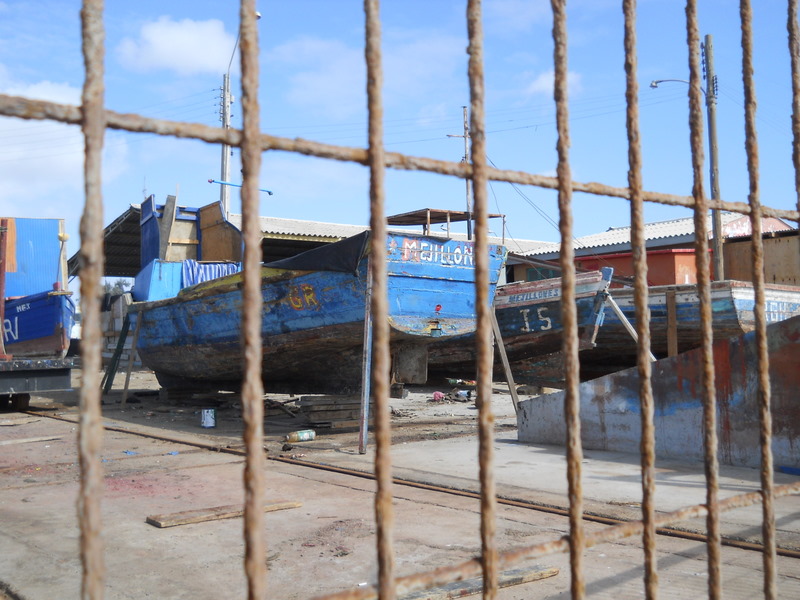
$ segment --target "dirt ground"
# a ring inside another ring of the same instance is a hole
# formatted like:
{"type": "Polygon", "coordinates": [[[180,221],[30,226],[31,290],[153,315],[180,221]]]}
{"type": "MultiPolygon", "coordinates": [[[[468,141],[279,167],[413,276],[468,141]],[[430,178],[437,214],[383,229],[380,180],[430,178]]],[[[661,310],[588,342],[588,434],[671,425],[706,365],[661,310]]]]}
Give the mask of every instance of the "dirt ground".
{"type": "MultiPolygon", "coordinates": [[[[102,453],[105,485],[102,503],[106,598],[246,598],[241,517],[160,529],[148,524],[145,517],[242,503],[241,404],[237,397],[164,398],[150,372],[133,372],[128,403],[121,403],[124,374],[119,374],[102,407],[105,430],[102,453]],[[202,409],[216,409],[215,428],[203,428],[202,409]]],[[[300,398],[269,394],[264,443],[267,460],[265,503],[294,502],[298,507],[265,514],[268,599],[297,600],[370,585],[376,581],[374,483],[369,477],[374,443],[370,437],[366,455],[358,453],[358,431],[317,428],[315,440],[286,445],[286,434],[309,427],[298,406],[300,398]]],[[[0,438],[10,443],[0,447],[0,510],[4,524],[0,532],[0,598],[31,600],[81,597],[76,506],[79,472],[76,450],[78,392],[74,391],[34,395],[29,413],[0,413],[0,438]]],[[[433,401],[434,393],[453,394],[453,386],[410,388],[406,396],[391,399],[394,473],[409,484],[393,485],[395,564],[400,576],[466,562],[480,553],[480,501],[462,491],[476,490],[477,414],[473,401],[433,401]]],[[[495,470],[500,494],[551,506],[565,506],[563,449],[517,444],[513,404],[503,384],[496,384],[492,400],[495,416],[495,470]]],[[[585,510],[623,518],[638,518],[638,457],[592,451],[585,456],[585,510]]],[[[641,540],[636,536],[585,550],[584,567],[588,597],[618,600],[643,597],[641,540]]],[[[707,595],[706,546],[699,540],[659,537],[657,547],[661,598],[699,598],[707,595]]],[[[562,538],[569,531],[568,519],[556,513],[530,509],[523,504],[497,506],[496,539],[500,551],[562,538]]],[[[562,599],[570,597],[569,556],[557,553],[519,566],[525,574],[548,573],[548,578],[500,589],[498,600],[562,599]]],[[[723,546],[724,598],[749,599],[762,596],[763,564],[759,552],[723,546]]],[[[704,488],[702,469],[665,464],[658,469],[665,509],[695,501],[704,488]]],[[[800,498],[782,499],[777,516],[780,538],[800,547],[800,498]]],[[[780,597],[800,597],[800,560],[780,555],[777,563],[780,597]]],[[[725,522],[726,533],[749,539],[758,537],[758,506],[725,522]]],[[[723,488],[731,493],[758,488],[758,472],[742,469],[724,474],[723,488]]],[[[587,534],[606,527],[602,523],[585,522],[587,534]]],[[[440,595],[403,596],[401,600],[449,597],[440,595]]],[[[82,373],[74,371],[74,385],[79,387],[82,373]]]]}
{"type": "MultiPolygon", "coordinates": [[[[207,434],[217,441],[224,440],[233,445],[241,443],[242,422],[241,400],[237,394],[210,394],[174,399],[159,391],[159,385],[151,371],[134,371],[131,375],[126,403],[122,404],[125,374],[117,373],[112,390],[103,397],[103,414],[114,419],[158,428],[177,433],[207,434]],[[216,425],[212,428],[202,427],[202,410],[214,408],[216,425]]],[[[429,439],[437,439],[474,434],[477,430],[477,411],[471,386],[444,384],[440,386],[407,386],[402,398],[390,398],[393,427],[392,438],[393,444],[429,439]],[[435,401],[441,393],[445,398],[435,401]]],[[[265,447],[269,453],[284,453],[285,436],[293,431],[315,429],[315,443],[298,445],[309,451],[357,445],[358,429],[354,426],[341,428],[319,427],[310,422],[299,406],[302,395],[274,394],[266,392],[265,447]]],[[[492,406],[497,427],[501,429],[516,429],[516,419],[512,399],[505,384],[499,383],[493,387],[492,406]]],[[[75,391],[42,393],[31,404],[38,409],[68,414],[77,409],[77,395],[75,391]]],[[[81,371],[74,370],[73,385],[76,391],[81,383],[81,371]]],[[[532,396],[521,394],[519,400],[532,396]]]]}

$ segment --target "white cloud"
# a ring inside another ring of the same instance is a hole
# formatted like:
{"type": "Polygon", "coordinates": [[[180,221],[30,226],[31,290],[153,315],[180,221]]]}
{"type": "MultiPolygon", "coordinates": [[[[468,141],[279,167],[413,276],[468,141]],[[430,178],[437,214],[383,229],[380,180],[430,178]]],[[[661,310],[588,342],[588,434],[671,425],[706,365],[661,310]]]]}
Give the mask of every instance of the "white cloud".
{"type": "Polygon", "coordinates": [[[344,119],[363,112],[365,105],[365,69],[362,50],[351,48],[342,42],[308,37],[302,37],[277,47],[269,55],[269,60],[292,69],[295,73],[289,76],[290,88],[284,92],[288,100],[296,105],[310,110],[318,114],[326,114],[338,119],[344,119]]]}
{"type": "Polygon", "coordinates": [[[17,95],[60,103],[76,105],[80,104],[81,93],[80,89],[68,84],[48,81],[42,81],[35,83],[26,85],[14,84],[10,84],[8,88],[8,94],[17,95]]]}
{"type": "MultiPolygon", "coordinates": [[[[225,31],[223,22],[219,20],[196,21],[189,19],[174,21],[169,17],[164,16],[153,22],[147,23],[142,26],[137,39],[124,38],[116,48],[117,59],[128,69],[139,72],[147,72],[161,70],[173,71],[181,76],[209,73],[217,74],[226,72],[237,38],[225,31]]],[[[232,71],[238,68],[235,58],[232,67],[232,71]]]]}
{"type": "Polygon", "coordinates": [[[445,36],[435,31],[417,31],[402,36],[387,34],[387,47],[385,51],[385,94],[394,104],[417,103],[448,101],[452,102],[454,94],[462,93],[465,89],[465,79],[467,70],[466,37],[445,36]]]}
{"type": "MultiPolygon", "coordinates": [[[[270,51],[267,61],[288,72],[289,88],[283,91],[286,99],[297,107],[338,120],[350,119],[363,115],[366,107],[366,72],[363,49],[340,41],[301,36],[270,51]]],[[[467,60],[465,49],[467,40],[452,36],[444,36],[435,31],[418,31],[399,34],[387,33],[383,50],[384,70],[384,100],[386,107],[416,105],[429,102],[434,105],[452,100],[453,95],[463,94],[467,60]]]]}
{"type": "MultiPolygon", "coordinates": [[[[80,189],[83,158],[82,138],[79,127],[51,122],[31,121],[3,117],[0,121],[0,178],[4,183],[0,188],[0,209],[6,214],[17,216],[48,216],[50,204],[57,204],[58,194],[64,191],[76,191],[80,189]]],[[[71,104],[79,104],[81,90],[67,84],[44,81],[26,85],[11,81],[8,71],[0,66],[4,87],[8,94],[71,104]]]]}
{"type": "MultiPolygon", "coordinates": [[[[545,95],[549,97],[553,97],[554,85],[554,71],[550,70],[541,73],[532,79],[529,84],[525,87],[523,92],[526,96],[545,95]]],[[[571,95],[581,91],[582,87],[581,82],[581,74],[574,72],[568,72],[567,78],[568,92],[571,95]]]]}
{"type": "MultiPolygon", "coordinates": [[[[36,121],[11,118],[0,118],[0,182],[0,213],[11,216],[28,217],[69,218],[76,221],[82,210],[83,202],[83,168],[84,146],[80,127],[48,121],[36,121]]],[[[5,91],[9,94],[76,105],[80,102],[81,90],[68,84],[45,81],[28,84],[12,83],[6,69],[0,64],[0,74],[5,91]]],[[[108,164],[114,166],[109,170],[104,167],[104,178],[110,178],[125,170],[125,141],[106,148],[104,156],[114,158],[108,164]]]]}

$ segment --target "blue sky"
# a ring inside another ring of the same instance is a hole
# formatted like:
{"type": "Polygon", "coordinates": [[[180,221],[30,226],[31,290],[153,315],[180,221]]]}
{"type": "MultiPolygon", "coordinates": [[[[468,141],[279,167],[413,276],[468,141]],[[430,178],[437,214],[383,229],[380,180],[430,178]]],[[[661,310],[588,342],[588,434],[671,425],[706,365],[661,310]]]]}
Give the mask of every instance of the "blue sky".
{"type": "MultiPolygon", "coordinates": [[[[366,137],[362,2],[358,0],[259,1],[262,130],[276,135],[363,147],[366,137]]],[[[220,86],[236,40],[238,4],[235,0],[111,1],[106,2],[106,104],[111,110],[218,126],[220,86]]],[[[456,161],[463,155],[463,140],[447,136],[462,133],[462,106],[468,103],[465,9],[463,0],[385,0],[382,5],[386,150],[456,161]]],[[[552,175],[556,166],[550,3],[545,0],[484,0],[488,157],[496,167],[552,175]]],[[[574,179],[624,186],[627,182],[622,21],[621,0],[572,0],[568,11],[572,166],[574,179]]],[[[650,90],[651,79],[688,79],[684,3],[677,0],[640,0],[638,25],[640,99],[645,189],[689,196],[691,177],[686,84],[671,82],[650,90]]],[[[67,221],[70,254],[78,249],[78,226],[83,204],[81,136],[77,127],[0,118],[0,214],[21,217],[64,217],[67,221]]],[[[78,0],[0,0],[0,92],[78,104],[83,77],[78,0]]],[[[201,206],[219,199],[219,188],[206,180],[220,177],[220,147],[199,142],[108,131],[103,172],[105,224],[150,193],[160,202],[177,191],[181,205],[201,206]]],[[[755,52],[762,203],[791,210],[796,206],[791,159],[791,99],[785,1],[755,2],[755,52]]],[[[261,198],[261,215],[356,224],[368,223],[367,170],[360,166],[271,152],[264,157],[260,186],[275,193],[261,198]]],[[[738,1],[700,0],[700,34],[712,34],[719,87],[718,105],[720,188],[724,200],[747,201],[738,1]]],[[[492,183],[489,210],[508,215],[507,234],[513,238],[558,241],[556,197],[552,191],[492,183]]],[[[427,207],[461,210],[465,207],[464,181],[437,175],[388,171],[387,214],[427,207]]],[[[627,201],[575,194],[575,236],[587,235],[630,222],[627,201]]],[[[651,205],[645,217],[653,221],[689,216],[688,210],[651,205]]],[[[239,86],[238,55],[231,70],[235,96],[239,86]]],[[[239,190],[232,190],[232,212],[240,212],[239,190]]],[[[239,173],[239,156],[235,150],[231,172],[239,173]]],[[[238,104],[233,104],[234,124],[239,123],[238,104]]]]}

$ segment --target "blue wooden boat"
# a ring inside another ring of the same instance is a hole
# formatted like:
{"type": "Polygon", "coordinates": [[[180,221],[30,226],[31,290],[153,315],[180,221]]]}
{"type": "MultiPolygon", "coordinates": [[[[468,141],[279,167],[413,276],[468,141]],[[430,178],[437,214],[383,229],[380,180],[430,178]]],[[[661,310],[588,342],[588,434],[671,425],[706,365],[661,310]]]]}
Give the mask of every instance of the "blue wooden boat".
{"type": "MultiPolygon", "coordinates": [[[[495,298],[495,313],[502,342],[506,351],[515,383],[551,387],[562,387],[564,379],[563,360],[561,350],[563,327],[561,305],[561,277],[544,280],[512,283],[499,286],[495,298]]],[[[605,268],[601,270],[577,274],[575,291],[580,351],[593,348],[598,331],[603,323],[605,305],[613,269],[605,268]]],[[[431,377],[462,378],[472,379],[476,372],[474,337],[469,336],[436,344],[431,349],[431,377]]],[[[502,363],[496,352],[495,373],[501,379],[505,379],[502,369],[502,363]]]]}
{"type": "Polygon", "coordinates": [[[63,359],[69,347],[71,330],[75,319],[75,306],[66,287],[65,265],[66,267],[64,221],[59,219],[18,218],[3,217],[0,221],[0,269],[3,275],[0,285],[0,295],[3,299],[3,342],[5,354],[14,358],[63,359]]]}
{"type": "MultiPolygon", "coordinates": [[[[677,354],[701,347],[700,308],[697,284],[650,286],[649,295],[651,350],[657,359],[669,356],[669,338],[671,329],[677,354]],[[672,310],[674,317],[669,317],[672,310]]],[[[727,340],[755,329],[754,309],[755,295],[753,284],[747,281],[725,280],[711,282],[712,328],[714,340],[727,340]]],[[[636,362],[636,344],[617,315],[610,307],[606,307],[603,327],[598,334],[595,348],[581,355],[582,373],[586,380],[634,366],[636,362]]],[[[794,286],[767,284],[765,288],[765,309],[767,323],[779,322],[800,314],[800,288],[794,286]]],[[[611,295],[629,322],[635,326],[636,318],[632,288],[611,289],[611,295]]]]}
{"type": "Polygon", "coordinates": [[[71,292],[51,291],[14,298],[6,299],[3,329],[5,352],[15,357],[36,358],[65,358],[70,342],[70,335],[75,317],[75,305],[71,298],[71,292]]]}
{"type": "MultiPolygon", "coordinates": [[[[315,249],[290,258],[263,265],[261,274],[263,355],[262,374],[267,390],[292,392],[351,393],[361,388],[368,259],[368,232],[336,243],[315,249]]],[[[424,383],[427,378],[427,348],[432,342],[473,332],[476,324],[474,285],[474,243],[421,235],[392,233],[387,236],[388,303],[394,382],[424,383]]],[[[236,273],[184,288],[177,296],[150,302],[133,302],[128,312],[138,330],[137,349],[142,362],[155,372],[162,387],[186,390],[237,390],[241,384],[243,363],[240,339],[241,273],[236,273]]],[[[490,246],[491,299],[507,252],[502,245],[490,246]]]]}

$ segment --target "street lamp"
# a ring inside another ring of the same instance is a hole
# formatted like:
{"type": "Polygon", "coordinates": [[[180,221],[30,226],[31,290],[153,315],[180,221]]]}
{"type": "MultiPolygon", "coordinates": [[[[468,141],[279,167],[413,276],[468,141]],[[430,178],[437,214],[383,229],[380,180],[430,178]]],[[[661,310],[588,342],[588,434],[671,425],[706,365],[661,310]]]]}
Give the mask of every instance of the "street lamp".
{"type": "MultiPolygon", "coordinates": [[[[712,44],[710,35],[706,35],[703,48],[708,90],[700,87],[705,97],[706,103],[708,123],[711,198],[717,202],[720,198],[718,176],[716,107],[717,85],[716,77],[714,73],[712,44]]],[[[717,209],[712,209],[712,225],[714,266],[714,279],[718,281],[724,279],[723,237],[721,211],[717,209]]],[[[660,83],[669,82],[678,82],[690,84],[688,80],[676,79],[662,79],[651,81],[650,87],[654,89],[658,87],[660,83]]]]}
{"type": "MultiPolygon", "coordinates": [[[[229,129],[231,125],[231,114],[230,110],[233,99],[230,88],[230,73],[234,57],[239,44],[240,32],[239,32],[236,39],[226,72],[223,76],[223,82],[221,104],[221,119],[223,129],[229,129]]],[[[221,162],[221,172],[220,201],[226,221],[229,215],[230,191],[229,187],[230,167],[231,146],[226,143],[222,145],[221,162]]],[[[256,19],[261,19],[261,14],[256,11],[256,19]]]]}

